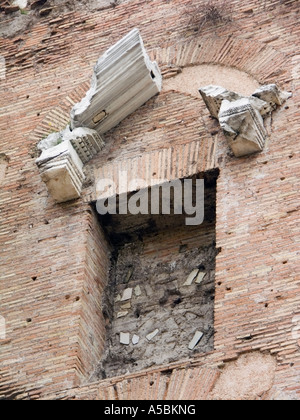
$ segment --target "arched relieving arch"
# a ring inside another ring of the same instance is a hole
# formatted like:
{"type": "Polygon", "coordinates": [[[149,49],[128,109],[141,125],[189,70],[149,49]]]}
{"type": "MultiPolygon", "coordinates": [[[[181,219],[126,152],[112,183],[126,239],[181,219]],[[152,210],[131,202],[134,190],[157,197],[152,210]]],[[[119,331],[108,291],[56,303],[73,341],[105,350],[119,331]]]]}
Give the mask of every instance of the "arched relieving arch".
{"type": "Polygon", "coordinates": [[[237,69],[250,75],[262,84],[273,83],[283,83],[291,77],[287,73],[286,66],[287,56],[268,45],[256,41],[246,40],[241,38],[210,36],[208,37],[199,37],[188,41],[184,41],[154,49],[150,54],[151,58],[157,61],[163,72],[167,72],[172,66],[185,67],[203,64],[217,64],[237,69]]]}

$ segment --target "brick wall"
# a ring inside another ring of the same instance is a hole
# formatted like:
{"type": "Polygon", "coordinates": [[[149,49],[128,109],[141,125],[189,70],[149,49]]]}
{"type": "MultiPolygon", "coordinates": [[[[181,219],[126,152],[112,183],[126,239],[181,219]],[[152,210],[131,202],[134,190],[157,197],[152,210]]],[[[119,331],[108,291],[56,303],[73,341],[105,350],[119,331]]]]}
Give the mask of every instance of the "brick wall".
{"type": "MultiPolygon", "coordinates": [[[[0,40],[0,54],[6,62],[5,79],[0,78],[0,155],[5,154],[7,165],[0,187],[0,285],[1,289],[0,312],[7,322],[6,340],[0,340],[0,394],[17,398],[204,398],[220,398],[218,391],[230,370],[250,372],[254,357],[268,367],[269,380],[253,394],[246,390],[242,397],[299,399],[300,367],[298,323],[300,313],[299,282],[299,149],[297,136],[299,132],[300,56],[295,54],[299,41],[299,6],[297,1],[233,1],[233,23],[205,27],[198,34],[188,24],[185,8],[192,2],[187,0],[168,2],[157,0],[150,2],[132,0],[113,8],[91,12],[82,10],[66,13],[57,18],[51,15],[37,19],[31,27],[15,36],[0,40]],[[217,192],[217,246],[223,249],[216,259],[215,351],[186,362],[178,362],[129,376],[112,379],[87,385],[103,346],[100,298],[108,266],[108,249],[95,217],[87,204],[96,198],[95,185],[98,178],[121,167],[131,167],[133,177],[138,173],[158,174],[163,167],[165,177],[174,178],[218,167],[220,171],[217,192]],[[275,82],[282,88],[293,92],[293,98],[273,115],[268,127],[270,138],[264,153],[240,160],[231,156],[225,140],[209,116],[201,100],[187,93],[165,90],[106,136],[106,149],[85,168],[89,177],[81,201],[55,206],[40,178],[34,162],[38,140],[68,122],[68,110],[86,91],[93,66],[100,53],[135,26],[139,26],[147,48],[165,72],[171,66],[200,66],[204,64],[219,64],[241,70],[262,83],[275,82]]],[[[15,19],[5,15],[4,20],[15,19]]]]}

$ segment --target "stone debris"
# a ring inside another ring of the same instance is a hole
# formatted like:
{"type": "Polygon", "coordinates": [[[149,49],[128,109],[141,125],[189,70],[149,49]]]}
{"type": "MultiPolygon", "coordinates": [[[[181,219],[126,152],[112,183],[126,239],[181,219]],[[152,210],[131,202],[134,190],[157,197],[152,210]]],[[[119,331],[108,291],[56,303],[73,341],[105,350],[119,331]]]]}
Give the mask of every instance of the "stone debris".
{"type": "Polygon", "coordinates": [[[188,277],[185,283],[184,282],[184,286],[191,286],[194,281],[198,275],[199,273],[199,269],[194,269],[196,270],[193,270],[191,274],[188,277]]]}
{"type": "Polygon", "coordinates": [[[26,0],[14,0],[12,4],[14,6],[16,6],[21,9],[25,9],[27,6],[28,1],[26,0]]]}
{"type": "Polygon", "coordinates": [[[120,335],[120,343],[124,345],[129,345],[130,343],[130,335],[129,333],[125,333],[121,332],[120,335]]]}
{"type": "Polygon", "coordinates": [[[134,292],[135,290],[135,296],[138,297],[142,295],[142,292],[140,286],[136,286],[134,292]]]}
{"type": "Polygon", "coordinates": [[[139,343],[140,339],[140,337],[136,335],[134,335],[132,339],[132,343],[133,345],[137,345],[139,343]]]}
{"type": "Polygon", "coordinates": [[[141,37],[138,29],[134,29],[122,39],[109,49],[98,61],[95,67],[90,90],[87,93],[85,98],[79,103],[75,105],[71,112],[71,128],[82,127],[82,126],[97,130],[99,134],[103,134],[116,126],[124,119],[135,111],[150,99],[161,91],[162,85],[162,77],[160,71],[156,62],[152,62],[147,54],[141,37]]]}
{"type": "Polygon", "coordinates": [[[270,84],[261,87],[254,92],[253,96],[258,98],[261,100],[271,104],[274,109],[274,105],[276,110],[276,105],[281,106],[287,100],[292,97],[292,93],[284,91],[280,91],[276,85],[274,84],[270,84]]]}
{"type": "Polygon", "coordinates": [[[204,334],[202,332],[198,331],[197,331],[194,336],[193,340],[190,343],[188,347],[190,351],[191,350],[192,350],[198,345],[204,334]]]}
{"type": "Polygon", "coordinates": [[[129,289],[125,289],[123,293],[123,295],[121,299],[122,303],[124,301],[130,300],[132,298],[133,290],[132,288],[127,288],[129,289]]]}
{"type": "Polygon", "coordinates": [[[197,277],[195,283],[199,285],[200,284],[201,284],[206,276],[206,273],[202,272],[200,272],[197,277]]]}
{"type": "Polygon", "coordinates": [[[228,140],[229,145],[236,157],[240,157],[262,151],[264,147],[267,137],[267,133],[264,127],[263,119],[259,112],[252,105],[250,99],[245,98],[232,102],[225,100],[222,103],[219,115],[219,122],[228,140]]]}
{"type": "Polygon", "coordinates": [[[131,302],[129,302],[121,306],[121,309],[124,310],[131,309],[131,302]]]}
{"type": "Polygon", "coordinates": [[[267,138],[267,133],[264,124],[264,118],[269,115],[279,106],[293,95],[290,93],[280,91],[275,84],[263,86],[256,90],[252,96],[248,97],[227,90],[219,86],[208,86],[200,89],[199,91],[208,109],[213,117],[219,120],[221,126],[231,148],[236,157],[241,157],[262,151],[265,145],[267,138]]]}
{"type": "Polygon", "coordinates": [[[118,312],[117,315],[118,320],[119,319],[127,316],[129,312],[127,311],[121,311],[123,312],[118,312]]]}
{"type": "Polygon", "coordinates": [[[46,183],[49,193],[56,202],[60,203],[79,198],[81,194],[82,185],[85,178],[82,170],[83,168],[83,164],[78,155],[69,141],[66,141],[50,149],[44,151],[40,157],[36,161],[36,163],[39,168],[42,180],[46,183]]]}
{"type": "Polygon", "coordinates": [[[146,337],[148,341],[151,341],[158,335],[159,331],[157,328],[155,331],[147,335],[146,337]]]}

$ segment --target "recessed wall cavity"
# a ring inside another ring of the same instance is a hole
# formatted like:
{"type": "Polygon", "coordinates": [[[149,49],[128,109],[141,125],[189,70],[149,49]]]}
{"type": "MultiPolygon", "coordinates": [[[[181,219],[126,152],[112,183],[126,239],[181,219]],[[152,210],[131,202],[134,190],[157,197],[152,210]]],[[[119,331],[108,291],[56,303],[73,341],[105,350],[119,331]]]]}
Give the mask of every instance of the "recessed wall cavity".
{"type": "Polygon", "coordinates": [[[199,93],[198,89],[202,86],[214,85],[221,86],[231,91],[239,92],[241,94],[247,96],[251,95],[254,91],[260,87],[260,83],[250,75],[244,72],[234,68],[213,64],[203,64],[199,65],[196,65],[179,69],[177,67],[177,75],[175,71],[171,74],[175,76],[165,79],[163,86],[163,90],[175,90],[183,93],[187,93],[198,98],[199,93]]]}
{"type": "Polygon", "coordinates": [[[100,221],[114,246],[109,277],[109,282],[103,301],[103,314],[106,321],[107,336],[106,341],[106,350],[99,365],[95,379],[101,379],[126,374],[192,357],[196,354],[209,352],[214,349],[214,307],[215,285],[215,260],[218,252],[216,248],[215,219],[217,170],[205,174],[205,220],[201,226],[185,226],[185,215],[131,216],[114,215],[101,217],[100,221]]]}

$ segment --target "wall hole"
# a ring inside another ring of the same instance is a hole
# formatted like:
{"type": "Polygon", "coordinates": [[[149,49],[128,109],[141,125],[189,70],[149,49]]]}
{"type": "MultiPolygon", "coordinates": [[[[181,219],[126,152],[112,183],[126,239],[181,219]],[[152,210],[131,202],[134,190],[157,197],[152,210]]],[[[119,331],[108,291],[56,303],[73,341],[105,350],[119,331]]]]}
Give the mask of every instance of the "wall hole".
{"type": "Polygon", "coordinates": [[[108,285],[103,298],[105,309],[104,317],[106,324],[106,348],[97,370],[101,379],[102,371],[109,378],[146,369],[156,365],[183,360],[195,354],[211,352],[214,348],[214,311],[215,289],[215,267],[216,257],[220,251],[216,247],[216,188],[219,171],[211,171],[200,175],[205,181],[205,222],[199,226],[185,226],[186,215],[121,215],[117,214],[99,217],[99,222],[113,248],[108,285]],[[201,331],[204,335],[192,352],[188,349],[196,331],[201,331]],[[173,346],[178,341],[186,345],[173,346]]]}

